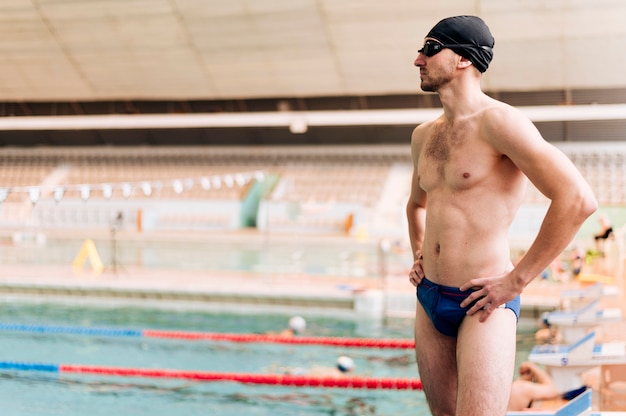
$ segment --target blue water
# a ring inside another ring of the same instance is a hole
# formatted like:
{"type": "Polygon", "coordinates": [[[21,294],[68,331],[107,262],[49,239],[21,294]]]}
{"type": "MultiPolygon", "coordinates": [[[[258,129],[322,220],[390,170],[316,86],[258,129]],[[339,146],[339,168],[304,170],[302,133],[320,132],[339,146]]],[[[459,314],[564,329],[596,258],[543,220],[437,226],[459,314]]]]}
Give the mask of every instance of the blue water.
{"type": "MultiPolygon", "coordinates": [[[[196,382],[187,380],[110,377],[21,371],[0,372],[0,400],[2,416],[77,415],[209,415],[213,416],[248,415],[288,416],[297,415],[429,415],[422,391],[411,391],[305,388],[237,384],[232,382],[196,382]]],[[[286,368],[332,367],[338,355],[348,355],[356,362],[355,375],[378,377],[418,377],[412,350],[353,349],[337,347],[171,340],[165,339],[6,332],[0,332],[0,361],[15,361],[108,366],[258,373],[280,373],[286,368]]],[[[289,317],[280,315],[245,315],[147,309],[135,307],[119,308],[77,307],[41,304],[2,304],[0,308],[1,322],[46,325],[64,325],[126,329],[156,329],[219,332],[258,333],[283,329],[289,317]]],[[[307,335],[380,338],[411,338],[413,322],[409,319],[393,319],[384,324],[364,321],[358,322],[315,317],[307,319],[307,335]]],[[[531,333],[519,336],[522,347],[518,353],[521,360],[526,358],[533,338],[531,333]]]]}

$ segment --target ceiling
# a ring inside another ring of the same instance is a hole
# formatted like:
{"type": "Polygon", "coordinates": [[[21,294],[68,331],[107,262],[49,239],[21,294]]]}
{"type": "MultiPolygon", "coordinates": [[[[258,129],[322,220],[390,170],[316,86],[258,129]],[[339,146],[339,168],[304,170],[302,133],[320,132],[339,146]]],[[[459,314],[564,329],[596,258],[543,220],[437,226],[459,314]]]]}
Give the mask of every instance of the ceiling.
{"type": "Polygon", "coordinates": [[[454,0],[424,2],[416,0],[179,0],[1,0],[0,5],[0,95],[2,101],[195,100],[206,100],[275,97],[347,96],[397,94],[411,94],[419,92],[417,71],[411,66],[424,35],[441,18],[457,14],[478,14],[487,21],[496,39],[495,59],[484,79],[484,89],[495,91],[625,87],[626,2],[618,0],[454,0]]]}

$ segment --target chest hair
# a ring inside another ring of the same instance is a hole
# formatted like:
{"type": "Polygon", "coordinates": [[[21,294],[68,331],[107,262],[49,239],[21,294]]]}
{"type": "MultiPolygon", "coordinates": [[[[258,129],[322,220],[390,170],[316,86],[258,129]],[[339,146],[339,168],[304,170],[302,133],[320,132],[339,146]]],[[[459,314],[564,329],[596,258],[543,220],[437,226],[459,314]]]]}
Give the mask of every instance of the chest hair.
{"type": "Polygon", "coordinates": [[[455,123],[455,125],[445,122],[441,122],[433,126],[432,134],[426,148],[426,156],[440,162],[446,162],[450,161],[453,151],[459,148],[464,144],[466,131],[465,133],[464,123],[455,123]]]}

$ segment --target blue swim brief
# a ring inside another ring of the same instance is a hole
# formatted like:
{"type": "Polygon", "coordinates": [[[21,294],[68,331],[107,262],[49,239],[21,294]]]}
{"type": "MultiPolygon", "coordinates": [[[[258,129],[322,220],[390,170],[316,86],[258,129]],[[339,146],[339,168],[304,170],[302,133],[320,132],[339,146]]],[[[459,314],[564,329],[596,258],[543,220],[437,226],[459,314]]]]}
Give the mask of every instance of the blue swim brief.
{"type": "MultiPolygon", "coordinates": [[[[416,289],[418,299],[437,330],[443,334],[449,336],[457,336],[459,328],[468,310],[472,307],[473,303],[464,308],[460,308],[460,303],[468,296],[475,291],[473,290],[462,291],[455,287],[445,286],[436,284],[424,278],[416,289]]],[[[519,319],[520,307],[520,297],[519,294],[516,298],[500,306],[512,310],[515,314],[517,319],[519,319]]]]}

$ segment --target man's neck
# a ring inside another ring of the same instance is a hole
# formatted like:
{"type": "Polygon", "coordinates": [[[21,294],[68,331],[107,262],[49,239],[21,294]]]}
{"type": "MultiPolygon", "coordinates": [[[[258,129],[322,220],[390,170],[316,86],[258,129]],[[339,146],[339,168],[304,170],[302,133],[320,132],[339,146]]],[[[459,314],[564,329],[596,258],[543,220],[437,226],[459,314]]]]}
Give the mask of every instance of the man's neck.
{"type": "Polygon", "coordinates": [[[438,91],[439,96],[447,119],[452,121],[456,119],[465,117],[476,112],[477,110],[484,102],[486,96],[482,91],[480,87],[480,80],[464,80],[457,79],[444,87],[438,91]]]}

